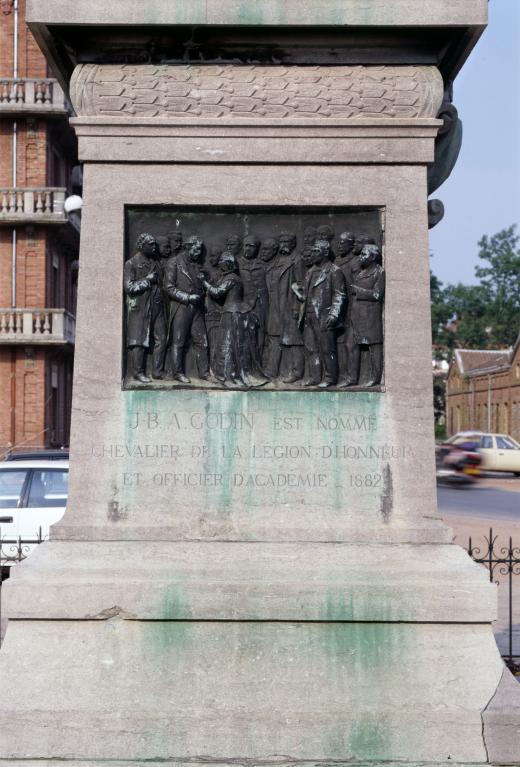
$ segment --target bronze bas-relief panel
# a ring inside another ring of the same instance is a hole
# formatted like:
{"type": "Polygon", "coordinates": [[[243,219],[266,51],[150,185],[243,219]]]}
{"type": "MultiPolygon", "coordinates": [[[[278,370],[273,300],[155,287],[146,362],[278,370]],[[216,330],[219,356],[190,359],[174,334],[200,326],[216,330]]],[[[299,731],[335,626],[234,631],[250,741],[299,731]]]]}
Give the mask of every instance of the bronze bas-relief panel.
{"type": "Polygon", "coordinates": [[[382,210],[377,209],[161,207],[128,207],[126,226],[126,256],[123,279],[124,303],[124,388],[295,389],[380,389],[383,377],[383,318],[385,283],[383,260],[382,210]]]}

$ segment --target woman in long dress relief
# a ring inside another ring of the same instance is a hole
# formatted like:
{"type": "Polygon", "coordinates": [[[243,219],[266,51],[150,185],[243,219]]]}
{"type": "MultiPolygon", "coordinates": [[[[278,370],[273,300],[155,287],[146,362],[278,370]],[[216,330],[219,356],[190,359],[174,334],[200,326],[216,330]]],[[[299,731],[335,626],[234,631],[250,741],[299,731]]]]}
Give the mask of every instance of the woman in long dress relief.
{"type": "Polygon", "coordinates": [[[217,262],[222,275],[215,285],[204,279],[204,287],[211,298],[223,305],[219,329],[216,338],[217,345],[214,356],[214,376],[229,387],[255,387],[265,385],[268,381],[262,371],[259,351],[256,341],[259,321],[249,304],[243,301],[243,284],[238,272],[237,262],[232,252],[224,251],[217,262]]]}

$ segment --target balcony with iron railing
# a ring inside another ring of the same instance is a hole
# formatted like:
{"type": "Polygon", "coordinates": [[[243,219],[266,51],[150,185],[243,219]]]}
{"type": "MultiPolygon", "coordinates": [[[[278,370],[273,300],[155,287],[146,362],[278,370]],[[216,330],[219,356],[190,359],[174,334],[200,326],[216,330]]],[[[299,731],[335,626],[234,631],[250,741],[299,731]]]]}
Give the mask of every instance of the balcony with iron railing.
{"type": "Polygon", "coordinates": [[[23,117],[42,115],[43,116],[66,116],[69,112],[64,93],[56,79],[50,78],[2,78],[0,80],[0,117],[5,116],[14,117],[18,116],[23,117]]]}
{"type": "Polygon", "coordinates": [[[69,312],[62,308],[46,308],[42,309],[22,308],[0,308],[0,345],[16,344],[75,345],[75,317],[69,312]]]}
{"type": "Polygon", "coordinates": [[[60,187],[0,187],[0,225],[31,224],[63,224],[69,221],[64,209],[64,204],[67,193],[67,189],[60,187]]]}

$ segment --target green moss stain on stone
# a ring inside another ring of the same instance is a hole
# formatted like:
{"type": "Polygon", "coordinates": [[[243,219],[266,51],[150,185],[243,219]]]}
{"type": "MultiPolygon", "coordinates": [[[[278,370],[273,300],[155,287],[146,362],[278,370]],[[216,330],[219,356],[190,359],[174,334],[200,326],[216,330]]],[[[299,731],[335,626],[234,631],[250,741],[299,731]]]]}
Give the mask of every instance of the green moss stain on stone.
{"type": "MultiPolygon", "coordinates": [[[[242,0],[237,15],[237,23],[248,24],[295,25],[294,5],[287,9],[285,0],[278,0],[269,2],[264,1],[242,0]]],[[[345,0],[328,1],[319,3],[319,25],[344,25],[351,23],[345,8],[345,0]]],[[[367,0],[367,5],[362,8],[365,19],[370,20],[371,12],[370,4],[371,0],[367,0]]],[[[303,23],[313,21],[314,14],[308,15],[302,10],[302,15],[298,22],[303,23]]]]}
{"type": "Polygon", "coordinates": [[[141,632],[142,650],[143,656],[147,658],[149,663],[154,669],[154,673],[161,675],[161,667],[166,670],[183,656],[193,653],[194,638],[193,633],[197,625],[189,621],[148,621],[138,624],[141,632]]]}
{"type": "Polygon", "coordinates": [[[247,25],[264,24],[264,10],[261,3],[255,2],[251,2],[251,0],[243,0],[238,5],[236,12],[237,23],[247,25]]]}
{"type": "Polygon", "coordinates": [[[409,668],[414,661],[413,628],[404,624],[388,623],[338,623],[323,624],[322,648],[330,665],[329,683],[335,685],[336,689],[348,696],[351,689],[355,690],[359,713],[350,723],[348,728],[336,728],[327,743],[331,759],[374,759],[385,761],[393,751],[393,735],[391,725],[377,718],[376,712],[384,705],[385,690],[391,690],[395,682],[395,677],[398,667],[409,668]]]}
{"type": "Polygon", "coordinates": [[[379,622],[375,623],[368,623],[356,622],[348,624],[334,624],[335,628],[332,633],[333,648],[340,653],[344,650],[346,641],[352,650],[352,655],[356,670],[363,676],[371,669],[373,673],[383,676],[391,669],[396,660],[403,663],[408,652],[412,633],[410,627],[405,624],[379,622]]]}
{"type": "Polygon", "coordinates": [[[165,590],[162,599],[160,613],[163,620],[168,621],[186,620],[192,618],[192,610],[189,602],[180,585],[168,585],[165,590]]]}
{"type": "MultiPolygon", "coordinates": [[[[254,514],[255,509],[279,508],[281,516],[290,508],[290,514],[297,514],[299,505],[319,514],[321,506],[335,511],[340,519],[348,516],[353,507],[366,507],[370,516],[377,515],[381,502],[381,492],[367,487],[359,491],[348,479],[353,472],[381,472],[380,464],[375,461],[362,462],[334,455],[346,445],[366,448],[380,446],[385,408],[384,396],[379,393],[362,392],[296,391],[216,391],[200,390],[127,390],[122,398],[124,431],[120,436],[131,451],[122,461],[124,473],[142,471],[151,489],[156,463],[132,456],[132,448],[140,443],[173,443],[188,452],[178,461],[160,462],[158,471],[198,473],[221,476],[221,482],[202,482],[194,488],[194,498],[209,510],[231,515],[234,509],[254,514]],[[300,447],[311,452],[311,457],[274,457],[261,453],[265,447],[300,447]],[[146,421],[148,414],[157,415],[159,426],[155,430],[144,422],[134,429],[136,412],[146,421]],[[300,419],[298,428],[279,426],[285,422],[300,419]],[[215,427],[215,417],[221,417],[229,426],[215,427]],[[208,452],[191,455],[191,448],[198,447],[208,452]],[[329,457],[322,455],[324,449],[330,449],[329,457]],[[289,479],[301,483],[290,486],[289,479]],[[286,475],[280,483],[277,474],[286,475]],[[322,481],[326,484],[304,484],[322,481]],[[177,425],[170,422],[177,417],[177,425]]],[[[122,504],[131,507],[147,490],[130,485],[118,489],[122,504]]],[[[170,485],[172,509],[176,502],[175,485],[170,485]]],[[[167,500],[166,485],[157,485],[163,488],[162,503],[167,500]]]]}
{"type": "Polygon", "coordinates": [[[320,619],[326,621],[345,621],[352,620],[354,616],[354,597],[352,593],[348,593],[345,591],[334,590],[332,586],[326,595],[322,613],[320,619]]]}
{"type": "MultiPolygon", "coordinates": [[[[170,23],[181,24],[203,24],[207,23],[207,0],[189,0],[189,2],[179,2],[175,3],[175,15],[170,23]]],[[[164,17],[158,4],[145,2],[139,5],[139,16],[132,19],[134,24],[145,24],[165,25],[164,17]]]]}
{"type": "MultiPolygon", "coordinates": [[[[169,584],[160,589],[160,600],[158,612],[160,619],[140,622],[143,634],[143,640],[146,646],[145,651],[161,657],[171,651],[182,652],[192,647],[192,631],[196,624],[190,620],[192,616],[192,610],[188,599],[181,586],[177,584],[169,584]]],[[[163,661],[159,660],[159,664],[163,661]]]]}
{"type": "MultiPolygon", "coordinates": [[[[236,471],[237,462],[240,465],[241,457],[247,451],[251,436],[249,429],[238,430],[234,428],[213,429],[205,425],[202,442],[207,446],[208,454],[204,462],[204,470],[209,473],[222,474],[223,482],[215,488],[207,488],[207,498],[211,505],[226,511],[232,504],[236,490],[233,485],[233,477],[236,471]]],[[[221,414],[224,422],[231,422],[234,418],[243,416],[248,417],[247,398],[242,392],[230,392],[217,395],[205,392],[204,410],[206,418],[210,412],[217,412],[221,414]]]]}
{"type": "MultiPolygon", "coordinates": [[[[247,403],[247,411],[252,414],[255,421],[262,417],[265,435],[262,442],[274,444],[275,438],[275,432],[273,426],[273,418],[276,413],[276,396],[276,392],[248,392],[245,402],[247,403]]],[[[266,506],[276,502],[276,492],[269,499],[263,490],[255,487],[252,483],[245,486],[244,503],[247,510],[263,502],[266,506]]],[[[246,476],[255,475],[259,469],[258,460],[253,454],[253,447],[261,440],[254,429],[247,447],[246,455],[248,459],[243,472],[246,476]]]]}
{"type": "Polygon", "coordinates": [[[376,762],[365,762],[364,759],[377,760],[377,764],[386,767],[398,767],[386,761],[385,755],[390,752],[389,745],[392,735],[388,726],[378,721],[374,721],[374,717],[367,713],[364,717],[354,721],[349,729],[342,725],[332,726],[327,741],[328,758],[336,760],[348,760],[349,765],[351,759],[356,759],[356,767],[372,767],[376,762]],[[362,763],[357,760],[362,759],[362,763]]]}
{"type": "Polygon", "coordinates": [[[339,589],[332,582],[327,590],[319,615],[322,621],[373,621],[390,622],[395,620],[390,604],[384,597],[377,595],[371,596],[361,596],[357,583],[353,584],[351,590],[343,583],[339,589]]]}
{"type": "Polygon", "coordinates": [[[354,722],[349,735],[349,749],[355,757],[367,759],[384,759],[388,753],[392,735],[389,727],[382,722],[374,721],[372,716],[367,714],[364,718],[354,722]]]}

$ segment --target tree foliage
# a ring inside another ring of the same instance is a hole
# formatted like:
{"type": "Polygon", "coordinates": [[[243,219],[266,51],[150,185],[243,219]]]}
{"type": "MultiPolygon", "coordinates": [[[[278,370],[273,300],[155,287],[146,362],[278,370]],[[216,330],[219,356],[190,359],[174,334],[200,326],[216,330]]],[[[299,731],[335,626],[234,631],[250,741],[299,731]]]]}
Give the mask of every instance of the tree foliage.
{"type": "Polygon", "coordinates": [[[494,345],[513,344],[520,330],[520,238],[516,233],[516,227],[512,226],[507,229],[501,231],[491,237],[483,236],[479,242],[479,257],[485,265],[477,267],[475,271],[489,303],[487,315],[488,324],[491,329],[489,335],[494,345]]]}
{"type": "Polygon", "coordinates": [[[475,285],[456,284],[444,286],[435,276],[431,274],[431,291],[433,342],[439,355],[447,358],[454,347],[471,348],[497,348],[506,347],[514,343],[520,331],[520,238],[514,225],[490,237],[484,235],[479,242],[479,258],[483,263],[474,270],[479,283],[475,285]]]}

